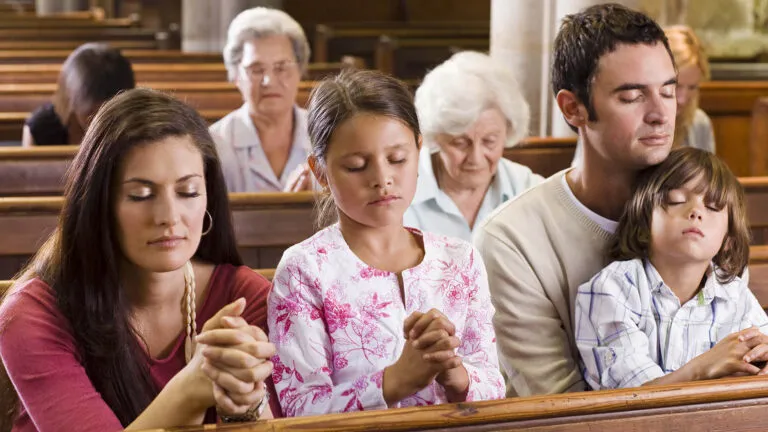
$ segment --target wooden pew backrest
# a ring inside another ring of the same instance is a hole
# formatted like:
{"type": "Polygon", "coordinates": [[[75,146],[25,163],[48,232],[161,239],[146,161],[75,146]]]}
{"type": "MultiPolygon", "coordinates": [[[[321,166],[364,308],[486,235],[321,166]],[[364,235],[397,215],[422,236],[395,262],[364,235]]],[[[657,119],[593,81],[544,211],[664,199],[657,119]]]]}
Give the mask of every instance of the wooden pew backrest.
{"type": "Polygon", "coordinates": [[[744,189],[745,193],[747,212],[747,218],[749,222],[752,233],[752,244],[768,244],[768,177],[745,177],[739,179],[744,189]]]}
{"type": "Polygon", "coordinates": [[[699,104],[701,109],[706,112],[712,121],[715,134],[717,153],[728,165],[735,174],[740,177],[752,175],[749,145],[753,111],[756,101],[762,97],[768,97],[768,81],[710,81],[701,84],[699,104]]]}
{"type": "Polygon", "coordinates": [[[0,147],[0,196],[44,196],[48,195],[53,196],[63,194],[64,176],[77,151],[78,146],[42,146],[32,148],[10,147],[0,147]]]}
{"type": "Polygon", "coordinates": [[[576,147],[576,137],[570,137],[560,138],[552,137],[527,137],[519,144],[510,148],[506,148],[503,153],[505,158],[529,167],[532,171],[545,177],[548,177],[570,166],[574,156],[576,147]]]}
{"type": "MultiPolygon", "coordinates": [[[[128,58],[132,64],[145,63],[198,63],[205,62],[222,63],[222,58],[220,53],[188,53],[175,50],[137,50],[123,50],[122,54],[128,58]]],[[[70,50],[62,49],[54,50],[26,51],[0,51],[0,64],[39,64],[62,63],[72,51],[70,50]]]]}
{"type": "MultiPolygon", "coordinates": [[[[314,194],[307,192],[293,194],[273,193],[234,193],[229,195],[238,248],[246,265],[253,268],[272,268],[276,267],[285,249],[308,238],[315,232],[314,215],[314,194]]],[[[63,201],[63,197],[26,197],[24,198],[0,198],[0,236],[3,240],[0,244],[0,279],[11,279],[23,266],[55,229],[63,201]]]]}
{"type": "Polygon", "coordinates": [[[489,38],[483,38],[419,38],[397,38],[386,35],[380,37],[375,48],[375,54],[374,67],[378,70],[398,77],[402,79],[421,79],[429,71],[451,57],[455,53],[463,50],[488,51],[489,47],[489,38]]]}
{"type": "MultiPolygon", "coordinates": [[[[137,86],[151,88],[169,93],[186,102],[198,110],[225,110],[232,111],[240,107],[243,103],[242,97],[234,84],[226,82],[139,82],[137,86]]],[[[56,84],[0,84],[0,112],[30,112],[50,100],[56,89],[56,84]]],[[[308,101],[309,93],[316,84],[312,81],[301,81],[299,87],[296,103],[304,107],[308,101]]]]}
{"type": "Polygon", "coordinates": [[[755,103],[752,114],[750,135],[749,148],[750,172],[750,176],[768,176],[768,97],[760,97],[755,103]]]}
{"type": "MultiPolygon", "coordinates": [[[[227,70],[222,62],[204,62],[202,63],[184,63],[172,64],[150,63],[141,63],[133,65],[133,69],[137,82],[228,82],[227,70]]],[[[61,69],[61,63],[49,63],[47,64],[0,64],[0,84],[49,84],[56,83],[61,69]]],[[[352,68],[364,69],[366,66],[363,60],[355,57],[347,56],[342,62],[328,63],[310,63],[307,68],[306,77],[312,81],[330,75],[334,75],[345,69],[352,68]]]]}
{"type": "Polygon", "coordinates": [[[749,281],[749,286],[764,309],[768,309],[768,245],[750,246],[749,281]]]}
{"type": "MultiPolygon", "coordinates": [[[[645,431],[653,430],[667,432],[689,430],[695,425],[704,430],[755,431],[768,422],[768,381],[763,377],[746,377],[662,386],[651,386],[629,389],[560,394],[409,408],[377,410],[271,420],[225,429],[245,432],[288,431],[307,432],[332,430],[336,432],[356,432],[374,429],[391,431],[476,432],[523,430],[541,432],[568,431],[584,432],[645,431]]],[[[182,429],[186,431],[203,432],[203,427],[182,429]]]]}
{"type": "Polygon", "coordinates": [[[467,26],[457,25],[451,26],[426,24],[422,26],[411,24],[376,26],[368,26],[361,23],[353,27],[321,24],[316,26],[315,30],[313,52],[315,61],[322,62],[337,61],[344,55],[352,55],[360,57],[369,62],[373,61],[377,40],[382,36],[397,38],[432,38],[436,39],[455,38],[473,38],[490,40],[490,30],[488,24],[467,26]]]}

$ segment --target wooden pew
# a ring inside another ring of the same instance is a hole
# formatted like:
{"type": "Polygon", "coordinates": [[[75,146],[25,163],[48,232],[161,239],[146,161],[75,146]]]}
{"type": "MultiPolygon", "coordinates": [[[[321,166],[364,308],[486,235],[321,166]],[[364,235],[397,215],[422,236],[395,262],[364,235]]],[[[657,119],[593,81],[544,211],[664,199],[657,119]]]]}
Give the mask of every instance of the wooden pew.
{"type": "Polygon", "coordinates": [[[77,151],[78,146],[41,146],[29,149],[18,147],[0,147],[0,196],[54,196],[63,194],[63,177],[77,151]]]}
{"type": "MultiPolygon", "coordinates": [[[[220,53],[188,53],[175,50],[123,50],[122,54],[128,58],[133,64],[146,63],[201,63],[205,62],[222,63],[222,57],[220,53]]],[[[63,63],[72,50],[61,49],[56,50],[24,51],[0,51],[0,64],[40,64],[63,63]]]]}
{"type": "MultiPolygon", "coordinates": [[[[140,63],[132,66],[137,82],[224,82],[228,80],[225,65],[221,61],[217,63],[212,62],[168,64],[148,63],[140,63]]],[[[56,83],[61,69],[61,63],[52,63],[50,64],[0,64],[0,84],[47,84],[56,83]]],[[[360,58],[348,57],[341,62],[327,63],[312,63],[308,65],[306,76],[311,80],[316,80],[326,76],[336,74],[345,69],[355,68],[364,69],[366,64],[360,58]]]]}
{"type": "Polygon", "coordinates": [[[402,79],[420,79],[429,71],[451,57],[456,52],[467,50],[482,51],[488,51],[490,42],[488,38],[446,38],[442,39],[418,38],[397,38],[385,35],[380,37],[376,45],[374,67],[379,70],[402,79]]]}
{"type": "Polygon", "coordinates": [[[148,29],[136,28],[117,28],[97,26],[89,26],[91,27],[62,29],[58,28],[14,28],[6,29],[0,28],[0,40],[7,41],[44,41],[69,40],[85,42],[98,41],[131,40],[154,40],[156,31],[148,29]]]}
{"type": "MultiPolygon", "coordinates": [[[[62,177],[78,150],[78,146],[41,146],[32,148],[10,147],[0,147],[0,196],[8,197],[15,196],[54,196],[63,194],[62,177]]],[[[572,159],[575,146],[575,138],[529,137],[520,145],[505,150],[505,157],[516,162],[529,166],[537,173],[548,176],[569,166],[572,159]]],[[[210,121],[227,113],[225,111],[214,111],[202,111],[200,113],[210,121]]]]}
{"type": "Polygon", "coordinates": [[[10,17],[3,14],[0,18],[0,29],[56,29],[60,30],[100,28],[104,29],[137,27],[141,21],[130,17],[124,18],[113,18],[98,20],[91,18],[64,16],[57,16],[17,15],[10,17]]]}
{"type": "Polygon", "coordinates": [[[504,157],[513,161],[529,167],[532,171],[545,177],[548,177],[570,166],[575,153],[576,143],[576,137],[567,137],[563,138],[555,137],[527,137],[518,146],[504,149],[504,157]]]}
{"type": "MultiPolygon", "coordinates": [[[[20,143],[22,136],[22,129],[25,121],[29,116],[30,112],[0,112],[0,141],[13,141],[20,143]]],[[[210,124],[214,123],[230,112],[232,110],[221,109],[215,110],[198,110],[199,114],[210,124]]],[[[17,145],[16,150],[20,149],[17,145]]]]}
{"type": "Polygon", "coordinates": [[[25,1],[6,3],[0,3],[0,13],[4,16],[37,16],[32,14],[34,14],[36,10],[35,3],[29,0],[25,1]]]}
{"type": "Polygon", "coordinates": [[[453,27],[428,25],[422,26],[413,24],[408,26],[403,25],[371,27],[360,25],[353,27],[336,26],[323,24],[316,26],[314,44],[313,48],[315,61],[322,62],[338,60],[342,55],[352,55],[360,57],[372,64],[377,41],[382,36],[397,38],[444,39],[456,38],[471,39],[469,38],[484,40],[488,46],[490,38],[490,31],[486,22],[485,26],[479,26],[472,24],[466,26],[458,25],[453,27]]]}
{"type": "Polygon", "coordinates": [[[749,145],[753,111],[757,100],[763,97],[768,97],[768,81],[711,81],[702,83],[700,91],[700,106],[711,118],[715,134],[717,153],[729,166],[737,176],[752,176],[749,145]]]}
{"type": "MultiPolygon", "coordinates": [[[[243,104],[242,96],[233,83],[224,82],[139,82],[138,86],[151,88],[162,91],[169,92],[199,110],[220,110],[231,111],[236,109],[243,104]]],[[[0,84],[0,112],[30,112],[44,103],[49,102],[56,88],[56,84],[0,84]]],[[[311,89],[317,84],[312,81],[302,81],[299,85],[299,92],[297,96],[297,103],[302,106],[306,105],[311,89]]]]}
{"type": "MultiPolygon", "coordinates": [[[[34,51],[37,50],[66,50],[70,52],[86,42],[81,40],[62,40],[40,41],[16,41],[0,40],[0,50],[7,52],[34,51]]],[[[115,40],[109,41],[110,46],[121,49],[140,50],[158,50],[160,46],[157,40],[115,40]]]]}
{"type": "Polygon", "coordinates": [[[768,176],[768,97],[762,97],[757,100],[753,109],[751,122],[749,148],[750,172],[750,176],[768,176]]]}
{"type": "MultiPolygon", "coordinates": [[[[356,432],[369,430],[455,432],[520,431],[552,432],[559,431],[581,432],[648,431],[674,432],[691,430],[712,431],[757,431],[768,423],[768,381],[763,377],[744,377],[660,386],[652,386],[628,389],[574,393],[430,406],[268,420],[243,425],[227,425],[220,430],[244,432],[281,431],[311,432],[315,431],[356,432]]],[[[197,432],[218,430],[218,425],[165,429],[171,431],[197,432]]]]}
{"type": "Polygon", "coordinates": [[[764,309],[768,309],[768,245],[750,246],[749,279],[749,286],[760,302],[764,309]]]}
{"type": "MultiPolygon", "coordinates": [[[[272,268],[276,267],[285,249],[311,236],[314,232],[314,194],[307,192],[294,194],[270,193],[259,194],[243,193],[230,194],[230,202],[238,245],[246,265],[253,268],[272,268]]],[[[11,279],[22,266],[37,250],[54,229],[63,203],[63,197],[28,197],[26,198],[0,198],[0,251],[0,279],[11,279]]]]}
{"type": "MultiPolygon", "coordinates": [[[[227,82],[227,76],[226,68],[223,63],[204,62],[206,63],[189,63],[171,64],[141,63],[132,66],[136,81],[141,82],[227,82]]],[[[58,63],[49,64],[0,64],[0,84],[52,84],[57,82],[62,64],[58,63]]]]}
{"type": "Polygon", "coordinates": [[[744,177],[739,179],[745,191],[747,211],[747,215],[752,233],[752,244],[764,245],[768,243],[768,177],[744,177]]]}

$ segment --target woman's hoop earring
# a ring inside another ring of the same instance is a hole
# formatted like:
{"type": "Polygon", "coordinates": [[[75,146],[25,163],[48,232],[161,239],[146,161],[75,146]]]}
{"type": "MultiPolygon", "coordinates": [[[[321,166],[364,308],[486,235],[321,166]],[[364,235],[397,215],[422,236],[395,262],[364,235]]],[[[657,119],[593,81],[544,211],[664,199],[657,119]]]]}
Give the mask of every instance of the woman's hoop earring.
{"type": "Polygon", "coordinates": [[[201,237],[206,235],[212,230],[213,224],[213,220],[212,216],[208,210],[206,209],[205,213],[208,217],[210,219],[210,223],[208,228],[203,232],[202,231],[201,237]]]}

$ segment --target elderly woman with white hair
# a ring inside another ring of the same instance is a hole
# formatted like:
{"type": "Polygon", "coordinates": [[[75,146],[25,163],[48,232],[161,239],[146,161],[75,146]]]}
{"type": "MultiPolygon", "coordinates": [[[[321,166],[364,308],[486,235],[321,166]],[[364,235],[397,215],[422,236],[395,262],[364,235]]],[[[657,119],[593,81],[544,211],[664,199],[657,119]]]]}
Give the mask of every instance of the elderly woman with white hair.
{"type": "Polygon", "coordinates": [[[309,153],[310,143],[307,131],[307,111],[295,105],[301,76],[307,68],[310,50],[306,37],[300,25],[286,13],[275,9],[259,7],[242,11],[230,24],[223,55],[229,79],[236,84],[244,100],[243,106],[227,115],[209,128],[216,143],[229,192],[267,192],[282,191],[288,186],[292,173],[304,163],[309,153]]]}
{"type": "Polygon", "coordinates": [[[475,52],[460,52],[428,73],[415,95],[415,103],[425,144],[420,153],[419,176],[416,194],[404,218],[404,225],[441,234],[470,240],[475,227],[496,207],[542,181],[542,177],[532,172],[529,168],[502,158],[504,149],[515,145],[526,135],[530,117],[529,108],[512,73],[487,55],[475,52]]]}

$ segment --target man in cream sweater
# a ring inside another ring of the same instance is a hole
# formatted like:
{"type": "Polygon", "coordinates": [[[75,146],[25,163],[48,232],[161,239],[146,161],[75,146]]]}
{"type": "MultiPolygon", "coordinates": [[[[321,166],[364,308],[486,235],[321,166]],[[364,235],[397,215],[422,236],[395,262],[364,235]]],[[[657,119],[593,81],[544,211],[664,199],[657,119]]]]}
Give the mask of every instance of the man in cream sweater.
{"type": "Polygon", "coordinates": [[[475,236],[475,243],[482,255],[488,271],[491,292],[496,310],[494,321],[501,364],[507,377],[507,396],[523,396],[586,390],[579,365],[578,351],[574,341],[571,311],[577,288],[608,264],[605,253],[638,171],[665,160],[670,150],[674,131],[676,71],[663,30],[649,17],[618,5],[597,5],[565,18],[555,41],[552,77],[552,84],[558,105],[565,119],[585,145],[583,159],[576,167],[559,173],[500,207],[485,220],[475,236]]]}

